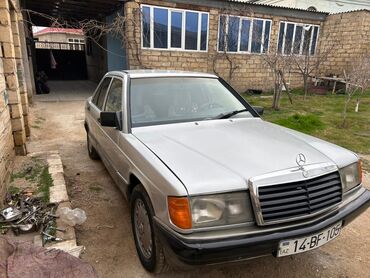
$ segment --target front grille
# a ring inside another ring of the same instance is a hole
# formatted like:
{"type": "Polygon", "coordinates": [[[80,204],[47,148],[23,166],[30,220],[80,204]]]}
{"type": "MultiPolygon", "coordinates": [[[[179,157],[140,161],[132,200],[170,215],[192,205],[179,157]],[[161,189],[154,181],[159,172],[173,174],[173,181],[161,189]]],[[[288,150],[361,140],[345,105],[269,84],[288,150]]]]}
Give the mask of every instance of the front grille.
{"type": "Polygon", "coordinates": [[[293,218],[307,216],[316,212],[318,212],[341,202],[342,198],[342,189],[340,176],[338,172],[333,173],[308,180],[290,183],[259,187],[258,189],[259,201],[263,219],[265,223],[277,221],[288,221],[293,218]]]}

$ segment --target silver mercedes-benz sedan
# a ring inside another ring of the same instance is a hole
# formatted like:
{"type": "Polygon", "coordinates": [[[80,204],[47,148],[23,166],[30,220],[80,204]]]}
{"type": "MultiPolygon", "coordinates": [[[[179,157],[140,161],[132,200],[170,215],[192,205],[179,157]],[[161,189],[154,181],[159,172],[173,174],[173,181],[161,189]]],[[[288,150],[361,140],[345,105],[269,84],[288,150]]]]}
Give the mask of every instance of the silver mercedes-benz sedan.
{"type": "Polygon", "coordinates": [[[165,269],[168,263],[176,266],[211,264],[243,260],[271,254],[278,257],[300,253],[317,248],[339,236],[342,228],[367,209],[370,203],[370,192],[362,186],[361,162],[355,153],[319,139],[266,122],[260,116],[264,110],[251,106],[223,80],[212,74],[171,71],[133,70],[107,73],[101,81],[92,97],[87,100],[85,124],[89,156],[93,159],[101,158],[111,175],[130,203],[132,228],[138,255],[144,268],[152,272],[159,272],[165,269]]]}

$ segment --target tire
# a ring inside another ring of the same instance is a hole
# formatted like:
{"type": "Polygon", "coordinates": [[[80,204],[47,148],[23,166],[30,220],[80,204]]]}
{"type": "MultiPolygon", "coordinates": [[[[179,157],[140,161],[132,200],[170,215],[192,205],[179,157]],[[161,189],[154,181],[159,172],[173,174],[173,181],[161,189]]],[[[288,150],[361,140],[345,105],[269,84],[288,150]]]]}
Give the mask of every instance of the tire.
{"type": "Polygon", "coordinates": [[[100,159],[99,155],[96,150],[91,144],[89,137],[89,133],[87,131],[87,148],[89,157],[93,160],[98,160],[100,159]]]}
{"type": "Polygon", "coordinates": [[[154,273],[161,273],[167,271],[169,267],[166,263],[162,245],[155,233],[153,222],[154,211],[149,198],[145,190],[141,184],[134,187],[130,200],[131,216],[132,229],[137,253],[143,267],[148,271],[154,273]],[[145,213],[148,219],[145,222],[145,213]],[[148,249],[148,239],[150,239],[149,247],[148,249]]]}

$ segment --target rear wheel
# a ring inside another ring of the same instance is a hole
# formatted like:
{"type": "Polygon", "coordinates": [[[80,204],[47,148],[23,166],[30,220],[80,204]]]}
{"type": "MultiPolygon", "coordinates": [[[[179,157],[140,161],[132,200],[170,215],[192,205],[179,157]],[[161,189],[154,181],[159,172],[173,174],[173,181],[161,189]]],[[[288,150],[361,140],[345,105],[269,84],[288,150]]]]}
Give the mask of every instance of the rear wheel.
{"type": "Polygon", "coordinates": [[[99,155],[96,150],[92,145],[89,138],[89,134],[87,131],[87,145],[88,153],[89,157],[93,160],[99,160],[99,155]]]}
{"type": "Polygon", "coordinates": [[[137,252],[140,260],[143,266],[147,271],[155,273],[160,273],[168,269],[168,267],[165,261],[164,254],[162,246],[155,233],[153,225],[153,217],[154,213],[148,196],[142,185],[137,185],[134,189],[131,196],[131,216],[132,228],[137,252]]]}

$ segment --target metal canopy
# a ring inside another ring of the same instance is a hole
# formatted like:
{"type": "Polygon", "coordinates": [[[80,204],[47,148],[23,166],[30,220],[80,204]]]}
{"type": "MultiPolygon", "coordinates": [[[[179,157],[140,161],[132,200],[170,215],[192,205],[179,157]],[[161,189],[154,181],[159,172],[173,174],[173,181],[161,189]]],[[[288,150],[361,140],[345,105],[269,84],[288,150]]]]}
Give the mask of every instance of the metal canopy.
{"type": "MultiPolygon", "coordinates": [[[[22,8],[30,10],[50,16],[57,18],[63,19],[69,21],[81,20],[86,19],[99,19],[107,15],[112,13],[118,9],[123,3],[123,1],[117,0],[24,0],[22,4],[22,8]]],[[[37,25],[47,26],[51,23],[45,18],[34,14],[30,14],[33,23],[37,25]]]]}

